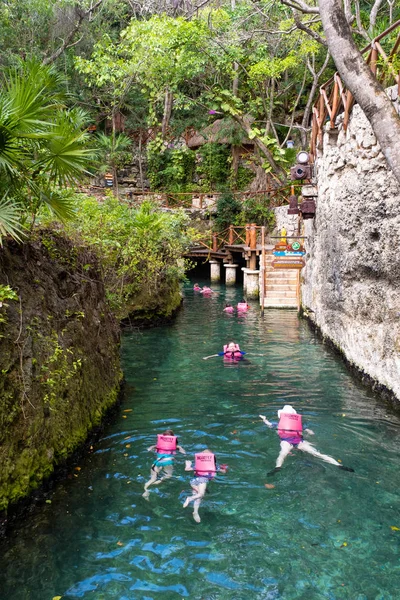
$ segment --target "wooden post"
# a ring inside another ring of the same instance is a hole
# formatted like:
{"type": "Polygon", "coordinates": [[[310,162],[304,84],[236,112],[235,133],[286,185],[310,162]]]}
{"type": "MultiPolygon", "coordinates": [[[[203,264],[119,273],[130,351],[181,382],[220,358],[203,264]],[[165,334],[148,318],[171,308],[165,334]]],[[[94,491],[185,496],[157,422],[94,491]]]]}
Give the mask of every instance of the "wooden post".
{"type": "Polygon", "coordinates": [[[257,255],[256,257],[257,241],[257,234],[256,223],[251,223],[250,226],[250,261],[249,267],[252,271],[256,269],[257,255]]]}
{"type": "Polygon", "coordinates": [[[296,290],[297,302],[297,308],[299,312],[300,310],[301,303],[300,298],[300,269],[298,269],[297,272],[296,290]]]}
{"type": "Polygon", "coordinates": [[[229,245],[233,245],[234,237],[234,232],[233,225],[230,225],[229,228],[229,234],[228,243],[229,245]]]}
{"type": "Polygon", "coordinates": [[[377,48],[373,45],[371,53],[370,66],[371,70],[374,75],[376,75],[377,69],[377,63],[378,53],[377,48]]]}
{"type": "Polygon", "coordinates": [[[212,249],[215,253],[218,249],[218,243],[217,234],[215,233],[213,233],[212,238],[212,249]]]}
{"type": "Polygon", "coordinates": [[[245,242],[246,246],[249,246],[250,242],[250,225],[248,224],[247,223],[245,229],[246,233],[245,242]]]}
{"type": "Polygon", "coordinates": [[[265,226],[261,226],[261,243],[262,247],[261,262],[260,270],[261,280],[261,315],[264,316],[264,309],[265,287],[265,226]]]}
{"type": "Polygon", "coordinates": [[[201,194],[200,195],[200,199],[199,204],[201,210],[203,207],[203,196],[205,195],[201,194]]]}
{"type": "Polygon", "coordinates": [[[252,250],[256,250],[257,246],[257,235],[256,224],[254,223],[253,222],[250,226],[250,249],[252,250]]]}

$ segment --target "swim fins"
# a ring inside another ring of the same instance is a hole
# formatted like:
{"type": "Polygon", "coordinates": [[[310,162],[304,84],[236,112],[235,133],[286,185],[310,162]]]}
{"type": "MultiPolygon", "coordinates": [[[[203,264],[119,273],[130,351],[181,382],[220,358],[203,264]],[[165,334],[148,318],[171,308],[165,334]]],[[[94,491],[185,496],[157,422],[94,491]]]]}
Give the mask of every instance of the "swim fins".
{"type": "Polygon", "coordinates": [[[345,471],[351,472],[355,472],[353,468],[347,467],[343,465],[339,465],[339,468],[345,471]]]}
{"type": "Polygon", "coordinates": [[[282,467],[275,467],[275,468],[271,470],[271,471],[267,473],[267,476],[271,476],[275,474],[282,469],[280,468],[282,467]]]}

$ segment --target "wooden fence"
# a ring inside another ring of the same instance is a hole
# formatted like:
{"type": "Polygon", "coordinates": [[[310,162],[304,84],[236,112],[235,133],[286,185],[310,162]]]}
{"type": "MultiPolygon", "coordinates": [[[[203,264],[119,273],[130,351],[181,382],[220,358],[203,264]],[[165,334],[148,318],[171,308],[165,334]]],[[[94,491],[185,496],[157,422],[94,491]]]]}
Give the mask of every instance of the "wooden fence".
{"type": "MultiPolygon", "coordinates": [[[[320,94],[313,108],[311,141],[310,146],[310,153],[314,161],[317,147],[322,143],[323,127],[328,116],[332,130],[336,127],[336,118],[340,112],[344,112],[343,121],[343,126],[346,131],[354,101],[354,97],[346,88],[337,72],[336,74],[320,87],[320,94]]],[[[390,34],[400,28],[400,20],[398,20],[361,50],[362,55],[366,55],[366,63],[370,66],[371,70],[377,78],[384,86],[388,86],[394,82],[398,84],[398,91],[400,97],[400,72],[396,71],[394,65],[394,59],[400,47],[400,31],[398,34],[391,49],[385,52],[382,46],[386,38],[386,45],[391,44],[390,34]]]]}

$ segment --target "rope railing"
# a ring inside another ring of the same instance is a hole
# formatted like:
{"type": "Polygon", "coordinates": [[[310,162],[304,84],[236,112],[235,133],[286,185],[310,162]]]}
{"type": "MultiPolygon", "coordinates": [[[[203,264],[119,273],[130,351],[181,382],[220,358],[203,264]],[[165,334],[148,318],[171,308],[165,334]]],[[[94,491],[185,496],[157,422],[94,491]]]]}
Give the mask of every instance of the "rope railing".
{"type": "MultiPolygon", "coordinates": [[[[336,118],[341,110],[343,111],[343,129],[347,129],[354,102],[354,98],[350,91],[344,85],[339,74],[335,73],[328,81],[321,85],[319,97],[313,107],[310,153],[313,160],[315,160],[317,147],[322,143],[323,127],[328,116],[331,129],[336,128],[336,118]]],[[[399,19],[361,50],[361,55],[368,53],[365,60],[378,80],[386,86],[390,85],[393,81],[397,83],[400,97],[400,73],[395,70],[392,60],[396,55],[400,46],[400,31],[392,47],[387,55],[380,42],[400,26],[399,19]]]]}

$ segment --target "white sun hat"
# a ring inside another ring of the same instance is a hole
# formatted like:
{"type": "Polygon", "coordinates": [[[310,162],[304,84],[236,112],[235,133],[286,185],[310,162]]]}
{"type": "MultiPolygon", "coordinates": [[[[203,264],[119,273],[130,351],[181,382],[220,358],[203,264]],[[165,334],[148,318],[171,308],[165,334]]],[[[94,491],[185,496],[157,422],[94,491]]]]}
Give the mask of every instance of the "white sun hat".
{"type": "Polygon", "coordinates": [[[290,405],[285,405],[283,408],[277,411],[278,417],[280,418],[282,413],[285,414],[297,414],[297,411],[290,405]]]}

